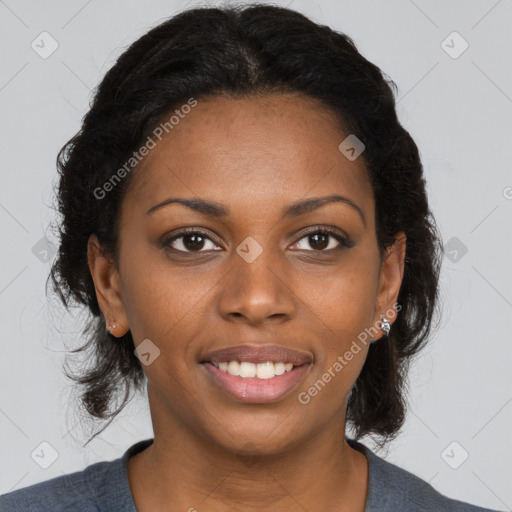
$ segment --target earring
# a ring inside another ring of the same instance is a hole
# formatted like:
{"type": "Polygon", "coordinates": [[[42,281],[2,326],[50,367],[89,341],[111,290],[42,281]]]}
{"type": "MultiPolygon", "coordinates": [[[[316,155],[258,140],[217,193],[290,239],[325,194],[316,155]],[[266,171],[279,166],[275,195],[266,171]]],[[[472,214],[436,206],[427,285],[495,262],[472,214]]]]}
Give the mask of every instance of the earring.
{"type": "Polygon", "coordinates": [[[111,331],[117,327],[117,323],[115,321],[112,325],[108,325],[108,323],[106,327],[110,334],[112,334],[112,332],[111,331]]]}
{"type": "Polygon", "coordinates": [[[384,317],[386,316],[382,317],[380,328],[385,332],[385,335],[388,335],[390,331],[390,325],[386,317],[384,317]]]}
{"type": "MultiPolygon", "coordinates": [[[[384,335],[387,336],[389,333],[390,329],[390,325],[386,317],[384,315],[382,318],[381,316],[380,329],[384,331],[384,335]]],[[[377,339],[372,339],[371,342],[372,344],[378,341],[377,339]]]]}

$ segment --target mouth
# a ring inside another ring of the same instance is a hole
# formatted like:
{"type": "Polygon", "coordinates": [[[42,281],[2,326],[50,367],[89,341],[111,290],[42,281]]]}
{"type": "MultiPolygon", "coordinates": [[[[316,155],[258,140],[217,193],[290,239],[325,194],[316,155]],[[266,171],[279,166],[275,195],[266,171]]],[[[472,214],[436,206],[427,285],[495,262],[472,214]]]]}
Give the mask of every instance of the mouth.
{"type": "Polygon", "coordinates": [[[305,377],[313,362],[313,357],[308,353],[304,353],[278,346],[262,346],[241,345],[215,351],[205,355],[199,363],[205,369],[211,383],[230,397],[240,402],[256,404],[272,403],[284,398],[292,392],[305,377]]]}
{"type": "Polygon", "coordinates": [[[260,363],[256,363],[245,361],[235,361],[225,361],[217,363],[209,361],[206,361],[201,364],[210,364],[214,366],[218,369],[233,376],[244,378],[244,379],[253,378],[264,380],[271,379],[289,372],[302,365],[295,365],[289,362],[277,362],[267,361],[260,363]]]}
{"type": "Polygon", "coordinates": [[[250,404],[267,404],[276,402],[283,399],[291,393],[305,377],[312,363],[297,364],[268,361],[256,364],[244,361],[226,361],[215,363],[206,360],[200,365],[205,369],[211,383],[226,395],[237,401],[250,404]]]}

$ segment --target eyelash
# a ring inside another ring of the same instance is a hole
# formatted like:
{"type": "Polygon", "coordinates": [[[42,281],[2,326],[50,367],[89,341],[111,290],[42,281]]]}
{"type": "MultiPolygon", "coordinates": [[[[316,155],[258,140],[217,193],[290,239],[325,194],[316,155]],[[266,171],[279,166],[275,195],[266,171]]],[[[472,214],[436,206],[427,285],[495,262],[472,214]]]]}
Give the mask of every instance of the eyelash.
{"type": "MultiPolygon", "coordinates": [[[[293,245],[294,245],[304,238],[314,234],[323,234],[331,236],[339,242],[340,246],[333,249],[326,250],[324,249],[316,249],[306,251],[308,252],[328,252],[339,249],[346,248],[352,248],[355,244],[350,239],[343,236],[333,229],[326,227],[319,227],[303,234],[293,245]]],[[[206,252],[209,251],[184,251],[170,247],[173,242],[183,237],[183,236],[196,234],[213,242],[216,243],[207,233],[196,228],[191,228],[183,230],[169,238],[163,239],[162,246],[176,252],[190,254],[206,252]]],[[[215,252],[219,252],[217,249],[215,252]]]]}

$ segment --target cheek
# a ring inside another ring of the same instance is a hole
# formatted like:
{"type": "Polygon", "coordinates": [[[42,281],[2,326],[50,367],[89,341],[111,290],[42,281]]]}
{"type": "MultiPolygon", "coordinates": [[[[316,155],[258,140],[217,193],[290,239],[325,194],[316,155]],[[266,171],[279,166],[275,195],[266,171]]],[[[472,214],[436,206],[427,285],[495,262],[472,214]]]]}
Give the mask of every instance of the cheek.
{"type": "Polygon", "coordinates": [[[356,334],[362,329],[366,328],[372,320],[377,295],[378,279],[378,268],[377,263],[361,254],[354,253],[353,257],[347,260],[337,267],[333,267],[322,276],[312,276],[302,280],[300,295],[305,298],[308,306],[338,335],[356,334]]]}
{"type": "Polygon", "coordinates": [[[198,275],[190,268],[181,269],[171,265],[162,255],[155,251],[145,251],[136,247],[125,247],[122,269],[122,288],[123,298],[130,327],[135,342],[148,338],[155,340],[155,343],[162,343],[169,338],[182,338],[180,332],[197,317],[197,313],[203,303],[205,291],[213,286],[214,280],[209,286],[208,273],[198,275]]]}
{"type": "Polygon", "coordinates": [[[378,279],[378,262],[362,254],[354,254],[353,258],[348,259],[345,263],[330,274],[329,278],[318,281],[310,280],[307,288],[302,289],[301,294],[306,297],[305,293],[309,290],[315,290],[308,302],[308,307],[313,311],[311,317],[319,329],[310,326],[320,334],[318,338],[320,342],[316,355],[318,364],[318,373],[314,378],[319,378],[329,388],[324,397],[330,396],[333,401],[338,401],[341,393],[348,393],[359,374],[365,361],[371,338],[364,330],[372,326],[378,279]]]}
{"type": "Polygon", "coordinates": [[[319,342],[315,355],[316,359],[316,368],[299,398],[300,404],[308,403],[311,407],[306,411],[321,423],[329,411],[344,409],[346,399],[362,369],[369,349],[371,337],[365,334],[365,329],[371,326],[375,296],[374,276],[367,272],[354,273],[340,275],[327,286],[323,287],[323,293],[319,293],[313,307],[313,318],[318,327],[309,327],[320,334],[317,338],[319,342]]]}

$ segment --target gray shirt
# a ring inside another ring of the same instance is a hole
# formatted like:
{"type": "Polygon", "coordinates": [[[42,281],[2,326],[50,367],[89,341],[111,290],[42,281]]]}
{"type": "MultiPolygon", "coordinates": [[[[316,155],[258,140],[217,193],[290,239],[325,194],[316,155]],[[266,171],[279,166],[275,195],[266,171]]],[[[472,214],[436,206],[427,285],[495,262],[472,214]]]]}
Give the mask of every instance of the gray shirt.
{"type": "MultiPolygon", "coordinates": [[[[127,474],[127,462],[129,457],[141,451],[153,443],[153,439],[146,439],[135,444],[128,448],[122,457],[115,460],[95,463],[80,471],[50,479],[0,496],[0,512],[61,512],[65,511],[90,512],[137,512],[130,489],[127,474]]],[[[364,445],[351,439],[347,439],[348,444],[366,455],[369,462],[369,478],[367,500],[365,512],[423,512],[427,511],[442,512],[496,512],[449,498],[439,493],[429,484],[407,471],[379,457],[364,445]]]]}

